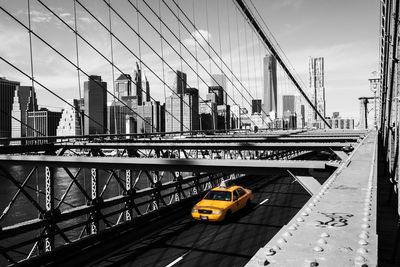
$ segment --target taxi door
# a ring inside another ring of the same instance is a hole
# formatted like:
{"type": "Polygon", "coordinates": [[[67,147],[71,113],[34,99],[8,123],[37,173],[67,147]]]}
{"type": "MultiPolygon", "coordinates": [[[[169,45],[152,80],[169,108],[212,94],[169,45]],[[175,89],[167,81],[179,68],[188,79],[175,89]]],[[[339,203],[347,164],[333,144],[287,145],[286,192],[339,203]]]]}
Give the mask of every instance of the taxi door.
{"type": "Polygon", "coordinates": [[[232,194],[233,194],[233,200],[232,209],[231,207],[232,211],[232,212],[236,212],[237,211],[241,208],[240,203],[239,195],[237,191],[238,190],[234,190],[232,194]]]}
{"type": "Polygon", "coordinates": [[[244,208],[246,206],[247,200],[246,193],[243,189],[239,188],[235,190],[237,192],[239,205],[240,208],[244,208]]]}

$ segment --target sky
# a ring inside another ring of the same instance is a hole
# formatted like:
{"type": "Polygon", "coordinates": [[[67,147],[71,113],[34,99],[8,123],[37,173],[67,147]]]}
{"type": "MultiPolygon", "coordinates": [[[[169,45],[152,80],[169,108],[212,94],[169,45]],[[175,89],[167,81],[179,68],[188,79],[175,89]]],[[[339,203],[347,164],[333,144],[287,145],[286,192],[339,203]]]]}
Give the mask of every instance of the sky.
{"type": "MultiPolygon", "coordinates": [[[[115,80],[121,73],[133,74],[136,62],[141,58],[143,71],[151,84],[151,97],[162,102],[165,96],[172,95],[168,87],[176,70],[183,70],[187,75],[188,86],[200,88],[200,94],[204,99],[210,80],[210,74],[227,73],[229,102],[247,106],[250,98],[261,98],[263,91],[262,58],[268,52],[231,0],[175,0],[183,11],[179,11],[173,0],[110,0],[112,11],[104,0],[77,0],[76,11],[78,32],[85,40],[78,38],[79,65],[84,72],[80,73],[80,85],[75,65],[77,58],[74,28],[74,0],[30,0],[32,30],[69,60],[64,59],[36,37],[32,37],[34,79],[64,99],[78,98],[83,90],[83,81],[88,80],[86,75],[100,75],[107,82],[109,92],[113,92],[113,71],[115,80]],[[112,46],[109,31],[111,16],[112,46]],[[185,27],[179,24],[177,17],[184,22],[185,27]],[[114,68],[110,65],[112,51],[114,68]],[[159,23],[158,14],[165,24],[159,23]],[[60,17],[54,16],[50,10],[60,17]],[[101,27],[100,22],[107,28],[101,27]],[[90,45],[96,48],[97,53],[90,45]],[[206,44],[211,43],[211,48],[206,44]]],[[[325,57],[325,79],[327,116],[338,110],[343,117],[352,117],[358,120],[359,112],[358,96],[371,96],[368,80],[372,71],[378,70],[379,50],[379,0],[251,0],[307,88],[308,84],[308,57],[325,57]]],[[[0,55],[26,73],[31,74],[29,38],[28,31],[0,9],[0,55]]],[[[0,6],[27,26],[28,20],[27,0],[0,0],[0,6]]],[[[65,103],[39,85],[35,85],[39,105],[55,109],[61,109],[65,103]]],[[[31,80],[1,60],[0,65],[0,76],[12,80],[20,81],[22,85],[29,85],[31,80]]],[[[297,93],[282,70],[278,70],[278,88],[282,94],[297,93]]],[[[252,8],[250,0],[245,1],[252,8]]],[[[265,27],[259,17],[259,23],[265,27]]]]}

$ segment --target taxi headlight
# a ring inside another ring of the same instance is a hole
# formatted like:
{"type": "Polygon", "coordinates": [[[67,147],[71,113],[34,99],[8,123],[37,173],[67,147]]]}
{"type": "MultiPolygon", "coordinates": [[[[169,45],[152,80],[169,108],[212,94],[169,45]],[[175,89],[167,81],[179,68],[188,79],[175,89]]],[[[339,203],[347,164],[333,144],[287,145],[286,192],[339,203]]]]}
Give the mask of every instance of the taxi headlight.
{"type": "Polygon", "coordinates": [[[218,215],[222,214],[222,210],[212,210],[212,214],[214,214],[218,215]]]}
{"type": "Polygon", "coordinates": [[[198,209],[199,208],[195,207],[192,209],[192,213],[198,213],[198,209]]]}

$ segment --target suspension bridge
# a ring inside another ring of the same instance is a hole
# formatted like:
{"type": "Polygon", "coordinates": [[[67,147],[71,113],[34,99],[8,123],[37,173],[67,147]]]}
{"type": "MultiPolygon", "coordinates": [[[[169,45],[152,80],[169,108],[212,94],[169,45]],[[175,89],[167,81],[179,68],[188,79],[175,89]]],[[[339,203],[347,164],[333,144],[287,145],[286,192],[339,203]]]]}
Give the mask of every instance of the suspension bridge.
{"type": "Polygon", "coordinates": [[[42,266],[262,266],[395,266],[399,263],[400,226],[398,206],[399,148],[398,21],[400,4],[398,0],[380,0],[379,27],[380,71],[370,82],[375,96],[362,96],[359,129],[354,129],[354,120],[327,116],[323,58],[309,58],[310,81],[306,86],[271,32],[255,0],[188,1],[170,0],[131,0],[65,1],[23,0],[0,2],[0,29],[10,29],[15,39],[5,43],[8,53],[0,52],[1,76],[0,81],[0,265],[42,266]],[[241,211],[228,221],[216,224],[194,222],[190,216],[191,209],[209,190],[229,179],[253,191],[252,205],[241,211]],[[374,125],[368,126],[368,102],[374,102],[374,125]]]}

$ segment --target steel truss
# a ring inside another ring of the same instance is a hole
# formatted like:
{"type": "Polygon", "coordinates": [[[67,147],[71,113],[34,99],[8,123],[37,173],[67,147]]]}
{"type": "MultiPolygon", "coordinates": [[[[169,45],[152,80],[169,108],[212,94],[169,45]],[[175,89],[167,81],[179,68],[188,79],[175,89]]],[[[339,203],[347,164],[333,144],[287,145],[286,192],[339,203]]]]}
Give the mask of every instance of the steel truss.
{"type": "Polygon", "coordinates": [[[135,171],[131,170],[83,168],[69,168],[65,167],[57,169],[55,167],[43,166],[43,163],[38,162],[38,166],[34,166],[22,183],[4,166],[0,166],[0,177],[9,180],[18,190],[4,211],[0,218],[2,225],[13,209],[19,197],[24,196],[38,213],[38,217],[1,228],[0,235],[1,244],[7,243],[7,246],[2,246],[1,254],[11,263],[16,263],[23,260],[52,251],[57,247],[72,243],[84,237],[100,234],[103,230],[123,224],[128,224],[138,218],[148,215],[182,200],[200,196],[205,192],[218,184],[224,179],[235,179],[242,176],[238,174],[206,173],[196,173],[190,174],[177,171],[155,171],[145,170],[135,171]],[[39,191],[45,198],[44,209],[39,201],[32,196],[32,188],[27,185],[30,179],[38,173],[44,181],[44,191],[39,191]],[[76,205],[67,201],[72,187],[76,187],[75,193],[79,192],[84,203],[76,205]],[[62,179],[61,174],[67,175],[70,181],[65,190],[55,186],[62,179]],[[90,173],[90,183],[89,188],[85,188],[80,178],[85,171],[90,173]],[[112,186],[117,186],[118,192],[110,193],[112,186]],[[72,237],[71,231],[80,232],[78,236],[72,237]],[[61,198],[55,197],[61,194],[61,198]]]}

